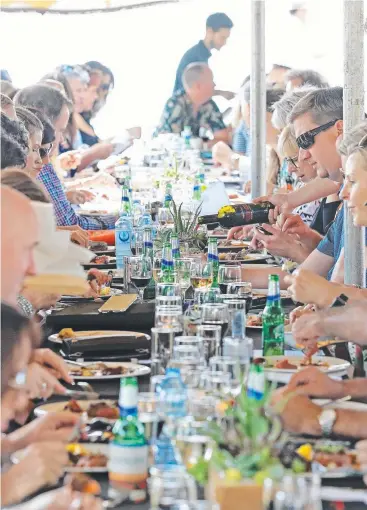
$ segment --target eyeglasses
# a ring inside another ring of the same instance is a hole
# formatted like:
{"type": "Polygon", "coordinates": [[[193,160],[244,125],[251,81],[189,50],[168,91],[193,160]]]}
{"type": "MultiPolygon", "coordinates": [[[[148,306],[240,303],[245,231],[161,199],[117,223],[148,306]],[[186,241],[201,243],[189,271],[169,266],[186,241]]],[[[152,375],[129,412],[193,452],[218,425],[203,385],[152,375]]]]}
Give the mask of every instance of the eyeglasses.
{"type": "Polygon", "coordinates": [[[315,142],[315,136],[324,131],[325,131],[334,125],[340,119],[336,119],[311,130],[306,132],[299,136],[296,140],[298,147],[304,150],[308,150],[315,142]]]}
{"type": "Polygon", "coordinates": [[[298,163],[298,159],[297,157],[291,158],[293,157],[286,157],[285,160],[287,164],[291,164],[293,166],[298,169],[299,168],[298,163]]]}
{"type": "Polygon", "coordinates": [[[103,84],[100,86],[100,90],[101,89],[104,91],[109,91],[111,86],[111,84],[103,84]]]}
{"type": "Polygon", "coordinates": [[[13,389],[18,390],[22,390],[27,388],[27,370],[22,370],[24,371],[19,372],[12,378],[8,381],[8,386],[13,389]]]}
{"type": "Polygon", "coordinates": [[[44,158],[49,155],[53,147],[53,146],[52,142],[48,148],[39,148],[39,154],[41,158],[44,158]]]}
{"type": "Polygon", "coordinates": [[[367,132],[362,138],[359,143],[358,146],[360,148],[366,148],[367,144],[367,132]]]}

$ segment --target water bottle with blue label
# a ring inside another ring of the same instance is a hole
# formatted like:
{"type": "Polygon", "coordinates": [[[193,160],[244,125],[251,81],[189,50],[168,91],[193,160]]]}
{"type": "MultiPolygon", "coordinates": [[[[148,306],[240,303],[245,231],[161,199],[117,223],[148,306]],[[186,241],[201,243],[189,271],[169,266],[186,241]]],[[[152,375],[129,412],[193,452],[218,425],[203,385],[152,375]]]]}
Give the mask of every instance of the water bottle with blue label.
{"type": "Polygon", "coordinates": [[[117,270],[122,270],[124,266],[123,261],[124,257],[128,257],[132,256],[131,247],[130,245],[133,232],[132,217],[126,214],[127,213],[122,213],[120,217],[115,224],[115,237],[116,259],[116,266],[117,270]]]}

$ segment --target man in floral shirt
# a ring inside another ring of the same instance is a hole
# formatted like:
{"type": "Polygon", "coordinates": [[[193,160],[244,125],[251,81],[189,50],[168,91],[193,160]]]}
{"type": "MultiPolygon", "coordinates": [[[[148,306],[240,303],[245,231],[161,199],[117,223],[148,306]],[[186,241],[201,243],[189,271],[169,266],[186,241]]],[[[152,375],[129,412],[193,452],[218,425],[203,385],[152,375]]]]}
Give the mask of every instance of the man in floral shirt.
{"type": "Polygon", "coordinates": [[[206,63],[199,62],[188,65],[183,74],[183,88],[175,92],[167,102],[164,108],[159,125],[156,128],[155,135],[162,133],[174,133],[181,134],[185,126],[190,126],[193,137],[199,137],[200,127],[213,133],[214,143],[220,140],[229,142],[229,129],[225,126],[222,115],[217,106],[212,99],[215,84],[214,84],[212,71],[206,63]]]}

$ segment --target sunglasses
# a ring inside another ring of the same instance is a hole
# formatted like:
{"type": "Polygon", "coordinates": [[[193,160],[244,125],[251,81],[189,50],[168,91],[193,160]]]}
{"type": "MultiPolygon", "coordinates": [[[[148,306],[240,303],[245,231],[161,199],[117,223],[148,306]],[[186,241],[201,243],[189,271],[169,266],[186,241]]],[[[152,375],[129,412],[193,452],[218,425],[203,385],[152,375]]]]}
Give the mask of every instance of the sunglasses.
{"type": "Polygon", "coordinates": [[[298,158],[296,157],[286,157],[285,159],[286,163],[293,165],[294,167],[298,169],[299,168],[298,163],[298,158]]]}
{"type": "Polygon", "coordinates": [[[111,84],[102,84],[100,87],[100,89],[104,91],[108,91],[110,90],[111,84]]]}
{"type": "Polygon", "coordinates": [[[41,158],[44,158],[49,155],[53,147],[53,146],[52,142],[48,148],[39,148],[39,154],[41,158]]]}
{"type": "Polygon", "coordinates": [[[340,119],[336,119],[311,130],[304,133],[297,138],[296,141],[297,144],[300,149],[307,150],[314,145],[315,141],[315,137],[320,133],[332,127],[340,119]]]}

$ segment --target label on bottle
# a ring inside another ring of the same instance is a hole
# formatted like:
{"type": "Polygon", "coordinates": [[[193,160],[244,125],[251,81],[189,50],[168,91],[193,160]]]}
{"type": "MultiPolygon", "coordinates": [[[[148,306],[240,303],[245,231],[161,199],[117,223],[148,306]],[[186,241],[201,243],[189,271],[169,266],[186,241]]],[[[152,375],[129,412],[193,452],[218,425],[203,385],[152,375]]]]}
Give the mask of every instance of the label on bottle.
{"type": "Polygon", "coordinates": [[[148,474],[148,445],[131,446],[119,445],[110,441],[109,450],[109,460],[108,464],[109,478],[111,485],[117,489],[129,491],[130,500],[137,503],[145,500],[146,496],[146,482],[148,474]]]}
{"type": "Polygon", "coordinates": [[[249,377],[247,392],[248,396],[256,400],[260,400],[263,398],[265,389],[265,376],[263,371],[259,371],[257,370],[251,369],[249,377]]]}

